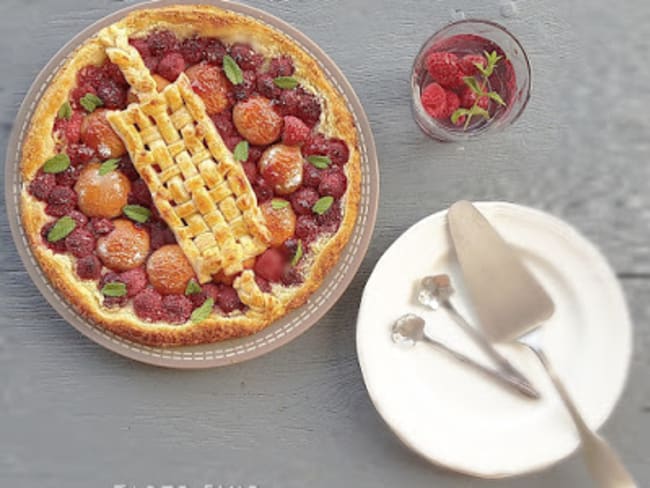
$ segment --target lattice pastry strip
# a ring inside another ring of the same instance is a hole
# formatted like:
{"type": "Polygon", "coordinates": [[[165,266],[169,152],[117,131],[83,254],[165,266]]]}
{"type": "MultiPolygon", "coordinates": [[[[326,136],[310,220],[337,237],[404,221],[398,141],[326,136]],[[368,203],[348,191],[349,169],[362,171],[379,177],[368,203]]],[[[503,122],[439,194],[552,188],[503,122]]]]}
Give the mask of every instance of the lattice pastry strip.
{"type": "MultiPolygon", "coordinates": [[[[160,93],[148,94],[144,102],[130,105],[125,111],[108,113],[108,119],[125,144],[136,169],[147,184],[159,212],[175,234],[180,246],[193,266],[201,283],[212,280],[211,276],[222,270],[228,275],[242,271],[245,261],[260,254],[269,246],[269,232],[253,191],[240,164],[236,162],[208,116],[201,98],[195,94],[186,75],[182,73],[177,81],[169,85],[160,93]]],[[[129,58],[122,51],[134,50],[128,43],[126,48],[107,51],[111,59],[129,58]]]]}

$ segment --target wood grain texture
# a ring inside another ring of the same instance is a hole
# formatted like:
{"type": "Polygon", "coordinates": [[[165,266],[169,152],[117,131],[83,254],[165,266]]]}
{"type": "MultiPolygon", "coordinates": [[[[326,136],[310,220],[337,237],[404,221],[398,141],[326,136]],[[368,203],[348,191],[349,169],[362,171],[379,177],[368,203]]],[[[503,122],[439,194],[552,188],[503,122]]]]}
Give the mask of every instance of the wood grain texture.
{"type": "MultiPolygon", "coordinates": [[[[363,386],[354,351],[354,323],[363,285],[380,254],[399,234],[418,219],[461,198],[512,201],[538,207],[567,219],[601,247],[623,280],[636,327],[634,363],[624,398],[604,430],[642,486],[650,486],[650,302],[650,194],[648,187],[650,139],[649,91],[650,4],[642,0],[614,3],[603,0],[583,0],[574,2],[477,0],[431,1],[260,0],[251,2],[298,26],[324,48],[346,73],[365,106],[375,133],[382,173],[381,205],[375,236],[361,270],[338,305],[308,333],[282,349],[251,362],[222,369],[197,372],[171,371],[140,365],[102,350],[73,330],[42,299],[24,271],[11,240],[5,217],[0,224],[0,486],[23,487],[111,488],[114,484],[185,484],[191,487],[234,483],[283,488],[344,486],[479,487],[590,487],[587,475],[577,456],[548,471],[527,478],[496,482],[473,480],[435,469],[402,447],[374,411],[363,386]],[[462,16],[492,19],[506,24],[521,40],[533,61],[534,95],[519,123],[501,135],[463,146],[430,142],[418,131],[410,115],[408,81],[411,60],[426,36],[448,21],[462,16]]],[[[35,75],[60,46],[95,19],[133,2],[101,0],[3,0],[0,4],[0,64],[4,74],[0,89],[0,147],[4,150],[17,108],[35,75]]]]}

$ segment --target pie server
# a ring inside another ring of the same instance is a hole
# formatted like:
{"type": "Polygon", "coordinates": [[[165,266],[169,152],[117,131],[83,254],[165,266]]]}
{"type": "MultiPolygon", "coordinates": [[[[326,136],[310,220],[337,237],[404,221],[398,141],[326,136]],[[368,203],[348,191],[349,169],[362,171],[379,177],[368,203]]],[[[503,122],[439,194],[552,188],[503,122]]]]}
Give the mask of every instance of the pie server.
{"type": "Polygon", "coordinates": [[[452,240],[468,291],[483,329],[494,342],[517,341],[529,347],[539,358],[571,416],[579,433],[587,466],[595,482],[602,488],[632,488],[637,486],[617,455],[604,439],[588,427],[566,389],[545,355],[541,347],[541,324],[554,314],[554,303],[541,285],[525,266],[514,249],[510,247],[485,218],[469,201],[459,201],[452,205],[448,212],[448,224],[452,240]]]}

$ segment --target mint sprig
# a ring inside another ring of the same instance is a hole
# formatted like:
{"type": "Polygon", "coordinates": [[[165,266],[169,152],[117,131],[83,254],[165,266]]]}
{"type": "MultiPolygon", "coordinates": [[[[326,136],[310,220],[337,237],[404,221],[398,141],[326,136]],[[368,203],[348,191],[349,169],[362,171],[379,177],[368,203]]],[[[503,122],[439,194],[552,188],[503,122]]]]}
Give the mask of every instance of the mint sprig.
{"type": "Polygon", "coordinates": [[[472,76],[463,77],[464,84],[476,95],[476,100],[472,107],[468,108],[460,108],[453,112],[451,116],[451,121],[455,126],[463,116],[465,118],[464,129],[468,128],[473,117],[479,116],[489,120],[490,116],[489,112],[485,109],[479,106],[479,101],[486,97],[503,106],[507,105],[500,95],[500,94],[494,91],[487,91],[488,79],[493,73],[498,63],[503,57],[495,51],[489,53],[484,50],[484,55],[487,61],[486,65],[482,67],[481,63],[474,63],[474,64],[482,76],[481,82],[472,76]]]}

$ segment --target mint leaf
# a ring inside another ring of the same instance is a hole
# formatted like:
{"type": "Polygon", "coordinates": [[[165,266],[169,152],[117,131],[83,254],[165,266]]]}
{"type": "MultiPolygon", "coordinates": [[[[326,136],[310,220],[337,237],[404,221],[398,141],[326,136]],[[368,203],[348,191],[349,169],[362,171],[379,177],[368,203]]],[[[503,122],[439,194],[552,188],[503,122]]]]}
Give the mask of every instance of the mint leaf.
{"type": "Polygon", "coordinates": [[[486,120],[490,118],[489,113],[488,111],[482,108],[477,105],[474,105],[470,110],[470,115],[483,116],[486,120]]]}
{"type": "Polygon", "coordinates": [[[224,72],[229,80],[235,85],[243,83],[243,74],[241,69],[233,58],[229,55],[225,55],[223,59],[223,68],[224,72]]]}
{"type": "Polygon", "coordinates": [[[480,96],[484,95],[482,87],[480,86],[478,82],[474,77],[468,76],[467,77],[463,77],[463,80],[468,87],[476,94],[480,96]]]}
{"type": "Polygon", "coordinates": [[[312,155],[307,157],[307,161],[317,168],[320,169],[324,169],[331,165],[331,160],[328,156],[320,155],[312,155]]]}
{"type": "Polygon", "coordinates": [[[236,161],[242,161],[242,162],[247,160],[249,156],[249,143],[245,140],[241,140],[236,146],[233,151],[233,155],[236,161]]]}
{"type": "Polygon", "coordinates": [[[144,223],[148,221],[151,216],[151,212],[148,208],[138,205],[125,205],[122,210],[125,215],[132,220],[139,223],[144,223]]]}
{"type": "Polygon", "coordinates": [[[76,226],[76,222],[69,216],[64,216],[58,220],[50,230],[47,235],[47,240],[50,242],[56,242],[66,237],[74,230],[76,226]]]}
{"type": "Polygon", "coordinates": [[[118,166],[120,162],[120,159],[110,159],[101,164],[101,165],[98,171],[99,175],[102,176],[107,174],[115,170],[118,166]]]}
{"type": "Polygon", "coordinates": [[[191,279],[188,283],[185,290],[185,296],[200,293],[202,290],[201,286],[193,279],[191,279]]]}
{"type": "Polygon", "coordinates": [[[193,311],[191,315],[191,320],[194,324],[202,321],[208,318],[211,313],[214,306],[214,298],[207,298],[202,305],[193,311]]]}
{"type": "Polygon", "coordinates": [[[67,154],[61,153],[45,161],[43,166],[43,170],[45,173],[49,173],[53,174],[60,173],[66,170],[70,165],[70,160],[67,154]]]}
{"type": "Polygon", "coordinates": [[[488,92],[487,95],[489,98],[493,100],[499,104],[503,106],[507,105],[506,104],[500,95],[496,92],[488,92]]]}
{"type": "Polygon", "coordinates": [[[501,59],[503,59],[504,56],[498,55],[496,51],[492,51],[490,54],[484,51],[484,55],[487,60],[487,65],[484,70],[481,70],[482,73],[486,78],[492,75],[496,66],[501,59]]]}
{"type": "Polygon", "coordinates": [[[296,251],[291,261],[291,266],[296,266],[297,264],[303,256],[304,251],[303,250],[302,240],[299,240],[297,246],[296,251]]]}
{"type": "Polygon", "coordinates": [[[451,117],[451,121],[453,124],[457,124],[459,120],[462,116],[466,116],[469,115],[469,110],[464,108],[460,108],[458,109],[452,113],[451,117]]]}
{"type": "Polygon", "coordinates": [[[121,297],[125,296],[127,292],[125,283],[119,282],[109,282],[102,287],[101,292],[104,296],[111,297],[121,297]]]}
{"type": "Polygon", "coordinates": [[[72,109],[71,105],[69,101],[66,101],[60,108],[58,112],[57,117],[60,119],[70,120],[70,119],[72,115],[72,109]]]}
{"type": "Polygon", "coordinates": [[[335,199],[331,196],[326,196],[321,198],[316,202],[312,208],[313,212],[319,215],[323,215],[332,205],[335,199]]]}
{"type": "Polygon", "coordinates": [[[298,82],[295,78],[287,76],[282,76],[274,78],[274,84],[280,88],[285,89],[291,89],[295,88],[298,84],[298,82]]]}
{"type": "Polygon", "coordinates": [[[274,199],[271,201],[271,205],[273,209],[277,210],[285,208],[289,206],[289,202],[287,200],[279,199],[274,199]]]}
{"type": "Polygon", "coordinates": [[[88,93],[82,97],[79,101],[83,108],[87,110],[90,114],[97,108],[103,106],[103,102],[100,98],[95,95],[91,93],[88,93]]]}

